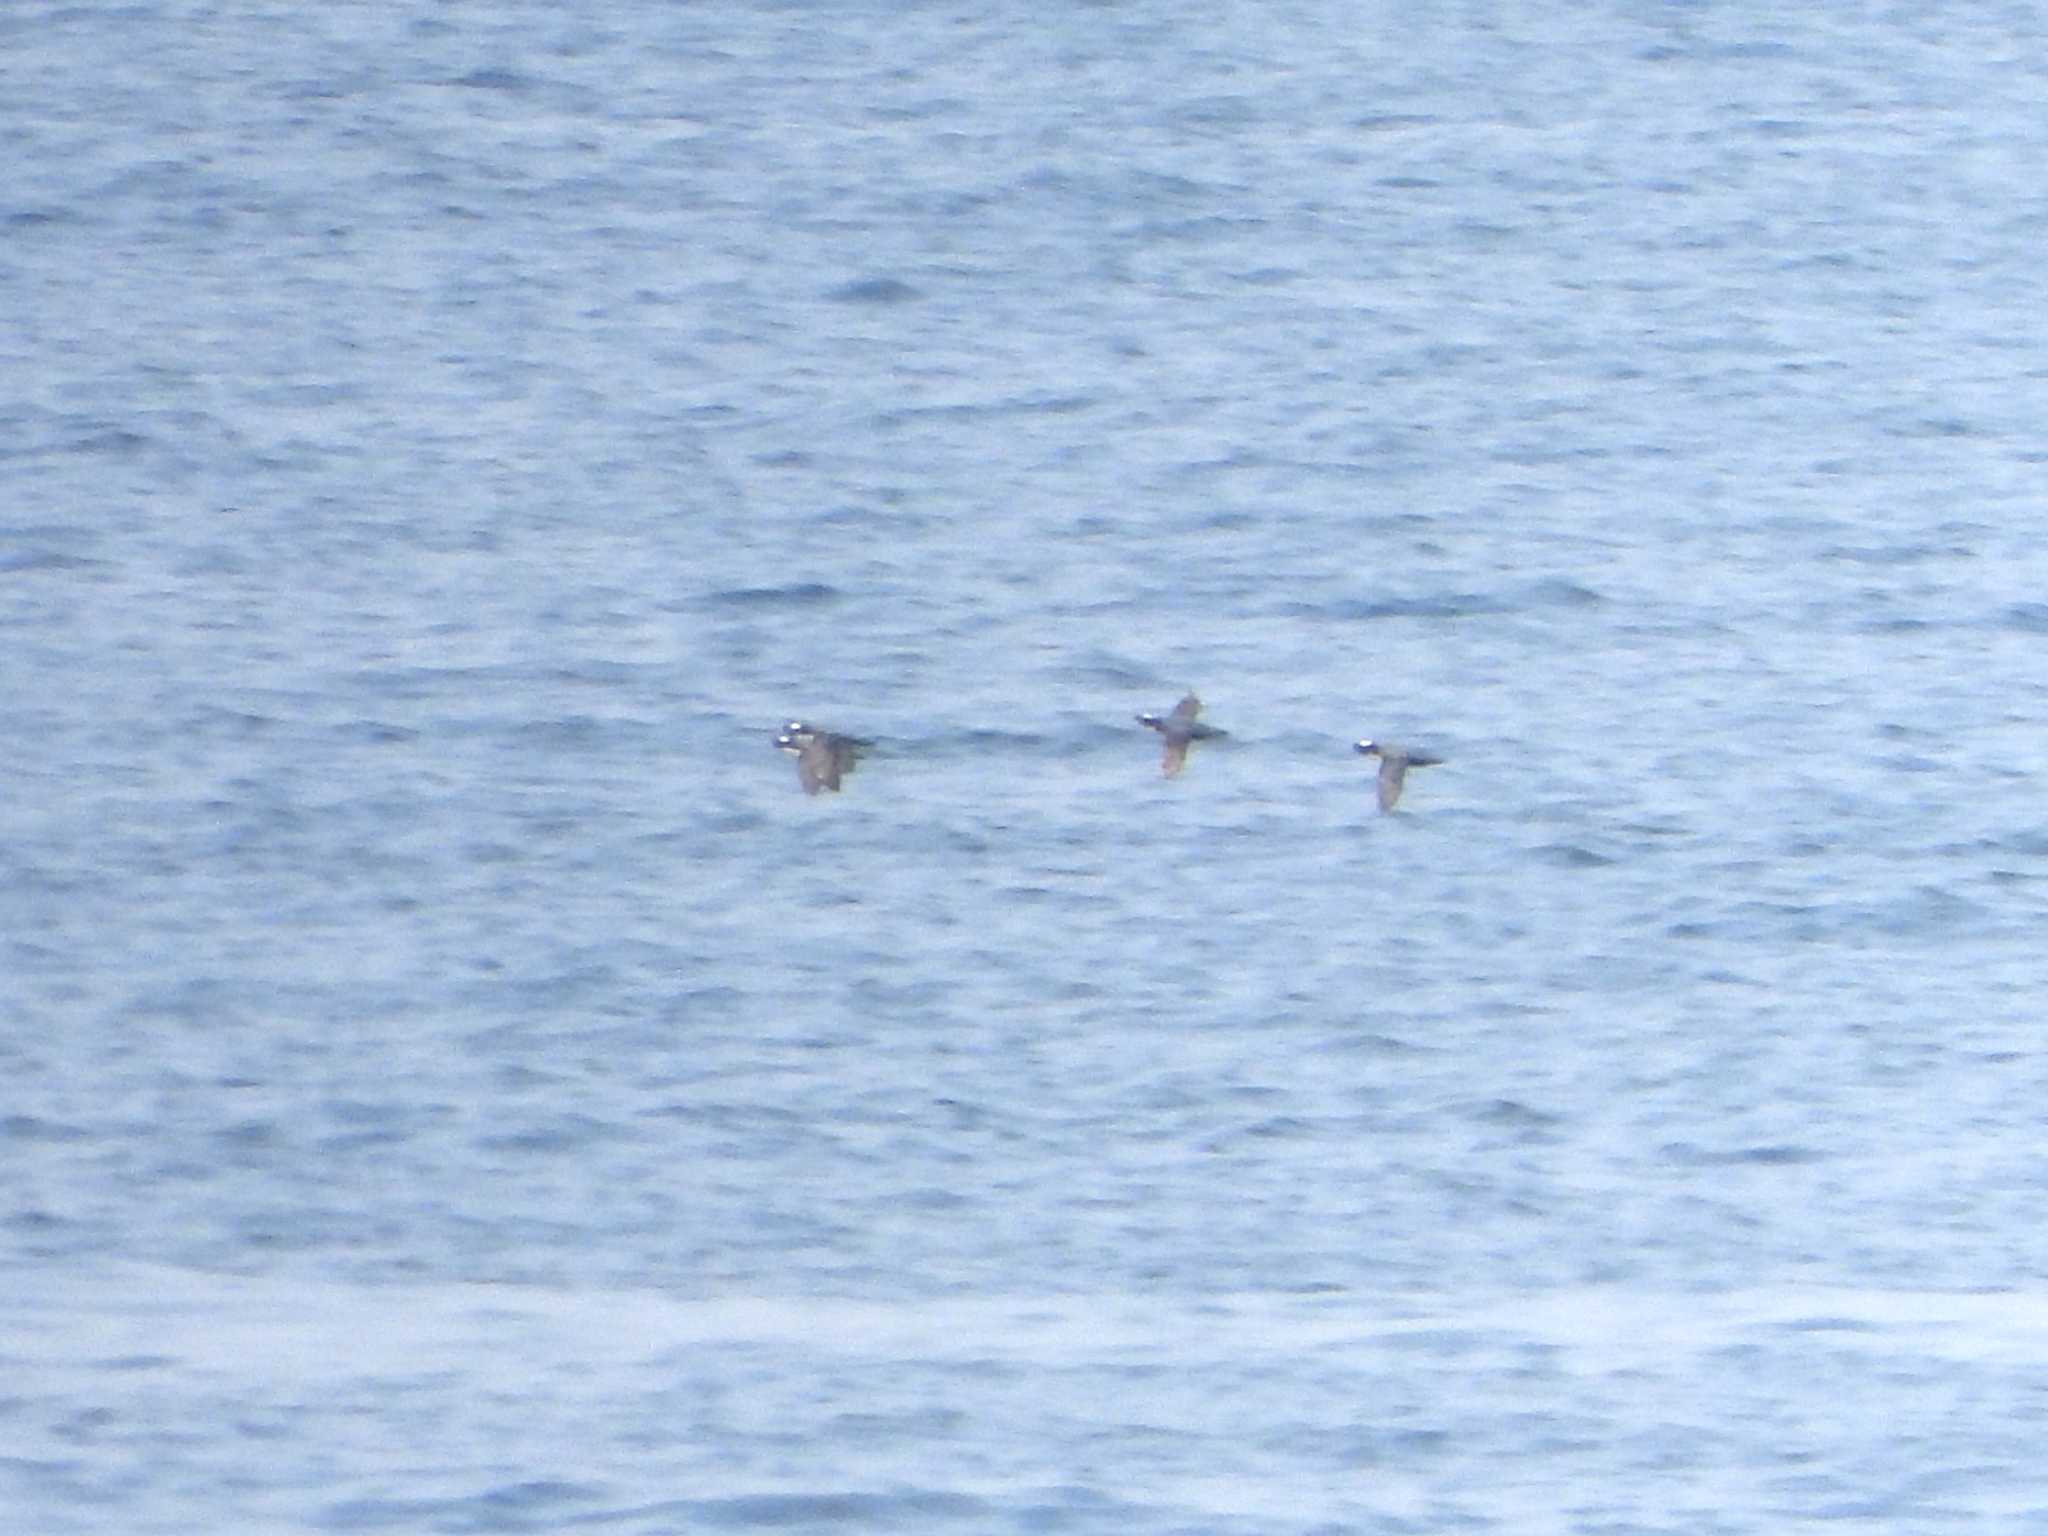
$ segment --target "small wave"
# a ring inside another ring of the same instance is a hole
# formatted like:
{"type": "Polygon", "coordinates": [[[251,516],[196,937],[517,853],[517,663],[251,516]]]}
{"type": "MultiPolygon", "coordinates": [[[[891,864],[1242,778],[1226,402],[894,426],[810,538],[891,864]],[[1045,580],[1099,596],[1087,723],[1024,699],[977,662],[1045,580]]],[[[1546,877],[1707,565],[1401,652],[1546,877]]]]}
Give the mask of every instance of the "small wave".
{"type": "Polygon", "coordinates": [[[901,1529],[904,1522],[936,1518],[983,1519],[991,1512],[985,1501],[968,1495],[930,1490],[908,1490],[887,1494],[865,1493],[758,1494],[678,1503],[669,1507],[690,1517],[690,1522],[725,1529],[777,1529],[828,1525],[874,1530],[901,1529]]]}
{"type": "Polygon", "coordinates": [[[914,301],[923,297],[922,291],[894,277],[870,277],[851,281],[828,290],[826,297],[834,302],[875,305],[890,305],[914,301]]]}
{"type": "Polygon", "coordinates": [[[1090,394],[1005,396],[991,400],[886,409],[877,413],[873,419],[876,426],[892,428],[914,421],[935,419],[968,420],[1005,417],[1011,415],[1057,415],[1072,414],[1091,409],[1099,398],[1090,394]]]}
{"type": "Polygon", "coordinates": [[[0,1139],[24,1141],[63,1142],[87,1139],[91,1133],[80,1127],[27,1115],[18,1114],[0,1118],[0,1139]]]}
{"type": "Polygon", "coordinates": [[[1803,1333],[1810,1332],[1837,1332],[1878,1334],[1884,1331],[1871,1321],[1844,1316],[1825,1314],[1789,1319],[1776,1326],[1783,1331],[1803,1333]]]}
{"type": "Polygon", "coordinates": [[[348,1500],[329,1506],[325,1523],[342,1530],[396,1529],[525,1529],[530,1519],[551,1510],[561,1512],[563,1505],[594,1504],[601,1493],[596,1486],[553,1480],[534,1480],[487,1490],[469,1497],[401,1499],[369,1498],[348,1500]]]}
{"type": "Polygon", "coordinates": [[[15,211],[5,216],[4,225],[11,230],[26,230],[46,226],[82,222],[78,215],[66,209],[52,209],[30,208],[15,211]]]}
{"type": "Polygon", "coordinates": [[[1620,861],[1575,844],[1556,843],[1541,846],[1533,850],[1538,860],[1560,868],[1575,869],[1590,869],[1611,867],[1620,861]]]}
{"type": "Polygon", "coordinates": [[[68,451],[83,454],[103,454],[115,456],[131,456],[153,446],[153,440],[146,435],[119,428],[110,428],[86,433],[64,445],[68,451]]]}
{"type": "Polygon", "coordinates": [[[1911,542],[1897,545],[1838,545],[1821,550],[1818,558],[1874,567],[1889,567],[1914,564],[1933,559],[1965,555],[1969,552],[1962,548],[1911,542]]]}
{"type": "Polygon", "coordinates": [[[41,549],[0,554],[0,574],[17,574],[44,571],[67,571],[89,569],[105,566],[107,562],[97,559],[66,554],[55,550],[41,549]]]}
{"type": "Polygon", "coordinates": [[[462,88],[522,92],[532,90],[538,83],[534,78],[509,69],[498,67],[482,67],[450,80],[446,84],[462,88]]]}
{"type": "Polygon", "coordinates": [[[620,1133],[618,1127],[581,1114],[570,1113],[549,1124],[540,1124],[478,1138],[478,1146],[494,1151],[530,1154],[552,1154],[566,1152],[616,1138],[620,1133]]]}
{"type": "Polygon", "coordinates": [[[1448,593],[1416,597],[1344,602],[1323,606],[1303,604],[1288,605],[1304,612],[1326,612],[1335,617],[1363,621],[1408,618],[1444,619],[1470,617],[1507,611],[1509,605],[1497,597],[1476,593],[1448,593]]]}
{"type": "Polygon", "coordinates": [[[1350,125],[1355,129],[1367,132],[1388,132],[1423,129],[1435,126],[1441,120],[1433,115],[1401,113],[1375,113],[1356,119],[1350,125]]]}
{"type": "Polygon", "coordinates": [[[330,733],[338,739],[374,745],[387,745],[408,743],[418,740],[422,734],[419,730],[372,719],[360,719],[351,721],[338,722],[329,728],[330,733]]]}
{"type": "Polygon", "coordinates": [[[1365,601],[1361,600],[1324,605],[1321,610],[1333,617],[1360,620],[1395,618],[1464,618],[1548,608],[1590,607],[1605,604],[1606,598],[1595,590],[1561,579],[1544,579],[1520,589],[1501,592],[1454,592],[1365,601]]]}
{"type": "Polygon", "coordinates": [[[836,587],[820,583],[807,582],[780,586],[735,588],[725,589],[709,594],[707,601],[717,605],[739,607],[791,607],[814,606],[832,601],[843,595],[836,587]]]}
{"type": "Polygon", "coordinates": [[[1561,1117],[1510,1099],[1492,1099],[1472,1107],[1472,1118],[1485,1123],[1509,1127],[1531,1132],[1549,1130],[1561,1124],[1561,1117]]]}
{"type": "Polygon", "coordinates": [[[1817,1149],[1791,1144],[1768,1144],[1750,1147],[1723,1149],[1706,1148],[1684,1142],[1667,1144],[1660,1151],[1667,1160],[1687,1166],[1721,1166],[1735,1164],[1783,1166],[1820,1162],[1822,1155],[1817,1149]]]}

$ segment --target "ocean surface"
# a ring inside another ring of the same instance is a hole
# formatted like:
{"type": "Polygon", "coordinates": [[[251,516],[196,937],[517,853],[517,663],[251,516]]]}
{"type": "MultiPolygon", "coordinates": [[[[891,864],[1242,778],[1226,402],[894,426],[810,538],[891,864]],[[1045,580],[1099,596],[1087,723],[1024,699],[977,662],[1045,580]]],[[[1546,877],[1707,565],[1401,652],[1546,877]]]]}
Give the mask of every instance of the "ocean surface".
{"type": "Polygon", "coordinates": [[[2016,4],[1269,5],[844,3],[22,4],[0,17],[0,1262],[0,1530],[27,1533],[1444,1533],[2028,1532],[2048,1529],[2048,1069],[2041,1042],[2048,963],[2048,17],[2016,4]],[[875,740],[841,793],[807,797],[772,736],[793,716],[875,740]],[[1223,730],[1170,779],[1137,715],[1194,690],[1223,730]],[[1438,754],[1381,816],[1361,735],[1438,754]]]}

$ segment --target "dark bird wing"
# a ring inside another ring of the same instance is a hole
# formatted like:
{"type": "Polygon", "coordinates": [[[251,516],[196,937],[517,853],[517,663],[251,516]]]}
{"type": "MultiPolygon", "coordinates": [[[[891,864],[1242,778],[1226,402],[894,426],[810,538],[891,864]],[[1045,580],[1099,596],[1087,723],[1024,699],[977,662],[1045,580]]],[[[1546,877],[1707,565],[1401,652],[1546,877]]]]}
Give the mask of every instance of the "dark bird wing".
{"type": "Polygon", "coordinates": [[[1377,777],[1377,801],[1382,812],[1390,811],[1398,801],[1403,790],[1409,759],[1399,755],[1382,755],[1377,777]]]}
{"type": "Polygon", "coordinates": [[[1168,718],[1183,727],[1191,726],[1202,709],[1201,700],[1190,691],[1178,702],[1168,718]]]}
{"type": "Polygon", "coordinates": [[[822,789],[840,790],[840,767],[829,745],[821,740],[814,738],[805,743],[798,757],[798,771],[800,782],[806,794],[815,795],[822,789]]]}
{"type": "Polygon", "coordinates": [[[1170,777],[1178,775],[1184,767],[1189,747],[1188,740],[1184,737],[1168,736],[1162,758],[1162,772],[1164,776],[1170,777]]]}

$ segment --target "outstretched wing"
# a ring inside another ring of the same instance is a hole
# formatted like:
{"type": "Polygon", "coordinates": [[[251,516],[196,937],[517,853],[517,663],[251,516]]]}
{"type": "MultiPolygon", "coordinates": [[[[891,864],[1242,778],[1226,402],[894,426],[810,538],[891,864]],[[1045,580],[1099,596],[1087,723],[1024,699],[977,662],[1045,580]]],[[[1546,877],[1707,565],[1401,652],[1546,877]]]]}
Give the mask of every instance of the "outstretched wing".
{"type": "Polygon", "coordinates": [[[1389,811],[1395,806],[1403,790],[1408,761],[1398,756],[1383,756],[1377,776],[1377,800],[1381,812],[1389,811]]]}
{"type": "Polygon", "coordinates": [[[1184,766],[1188,752],[1188,740],[1169,737],[1162,756],[1162,772],[1164,776],[1171,777],[1178,775],[1184,766]]]}
{"type": "Polygon", "coordinates": [[[805,745],[798,759],[798,770],[801,783],[807,794],[816,795],[821,789],[840,790],[841,769],[834,753],[825,741],[813,739],[805,745]]]}

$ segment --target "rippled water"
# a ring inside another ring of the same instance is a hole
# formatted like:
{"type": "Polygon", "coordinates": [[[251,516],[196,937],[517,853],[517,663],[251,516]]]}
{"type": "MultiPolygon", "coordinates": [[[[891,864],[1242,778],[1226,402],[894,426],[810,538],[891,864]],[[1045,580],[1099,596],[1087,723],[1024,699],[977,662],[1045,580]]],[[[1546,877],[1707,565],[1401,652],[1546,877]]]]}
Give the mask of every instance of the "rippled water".
{"type": "Polygon", "coordinates": [[[33,9],[3,18],[11,179],[0,199],[0,618],[10,791],[0,802],[0,1507],[19,1530],[1715,1531],[2032,1529],[2048,1500],[2034,1454],[2048,1261],[2037,1160],[2048,572],[2031,517],[2043,459],[2042,34],[2010,7],[1797,15],[1761,5],[1514,14],[1362,8],[663,6],[33,9]],[[793,715],[876,739],[841,794],[806,797],[771,737],[793,715]],[[1224,730],[1170,780],[1135,716],[1194,688],[1224,730]],[[1392,816],[1374,811],[1364,734],[1435,751],[1392,816]]]}

